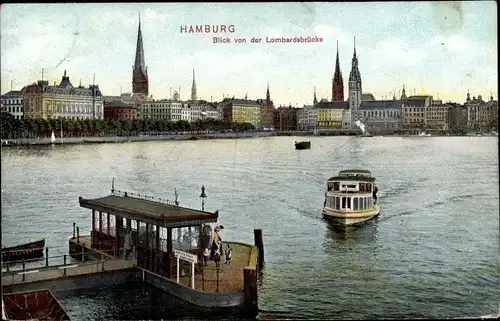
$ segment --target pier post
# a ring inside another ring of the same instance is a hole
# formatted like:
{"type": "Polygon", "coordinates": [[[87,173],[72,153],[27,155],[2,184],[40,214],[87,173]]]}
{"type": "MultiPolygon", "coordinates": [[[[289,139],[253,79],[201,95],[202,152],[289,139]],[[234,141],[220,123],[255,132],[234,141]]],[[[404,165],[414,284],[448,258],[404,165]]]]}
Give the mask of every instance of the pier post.
{"type": "Polygon", "coordinates": [[[253,267],[245,267],[243,271],[244,275],[244,310],[245,316],[256,316],[258,312],[258,304],[257,281],[257,270],[253,267]]]}
{"type": "MultiPolygon", "coordinates": [[[[66,266],[67,262],[67,260],[66,253],[63,258],[64,262],[63,260],[63,265],[66,266]]],[[[66,268],[64,268],[63,271],[63,275],[66,276],[66,268]]]]}
{"type": "Polygon", "coordinates": [[[191,262],[191,287],[194,291],[195,287],[195,263],[193,262],[191,262]]]}
{"type": "Polygon", "coordinates": [[[81,256],[82,254],[81,261],[84,262],[85,262],[85,244],[82,244],[82,251],[81,256]]]}
{"type": "Polygon", "coordinates": [[[95,233],[94,233],[96,225],[95,223],[96,219],[96,212],[93,208],[92,213],[92,219],[91,236],[91,247],[94,247],[94,243],[95,233]]]}
{"type": "Polygon", "coordinates": [[[75,237],[76,228],[76,224],[74,221],[73,223],[73,240],[75,237]]]}
{"type": "Polygon", "coordinates": [[[217,271],[216,275],[217,275],[216,283],[217,281],[216,286],[216,292],[219,292],[219,288],[220,276],[220,269],[221,268],[217,267],[217,271]]]}
{"type": "MultiPolygon", "coordinates": [[[[22,271],[25,272],[25,259],[22,259],[22,271]]],[[[23,273],[22,276],[22,280],[24,283],[25,279],[25,273],[23,273]]]]}
{"type": "Polygon", "coordinates": [[[50,266],[49,265],[48,260],[49,259],[48,254],[48,247],[46,247],[45,250],[45,259],[46,267],[50,266]]]}
{"type": "Polygon", "coordinates": [[[77,242],[79,245],[79,227],[76,227],[76,234],[77,242]]]}
{"type": "Polygon", "coordinates": [[[254,229],[254,244],[258,249],[259,250],[258,261],[259,270],[261,270],[263,266],[264,258],[264,249],[262,233],[262,229],[254,229]]]}
{"type": "Polygon", "coordinates": [[[102,211],[99,211],[99,247],[98,245],[99,250],[102,250],[103,248],[103,230],[103,215],[102,211]]]}

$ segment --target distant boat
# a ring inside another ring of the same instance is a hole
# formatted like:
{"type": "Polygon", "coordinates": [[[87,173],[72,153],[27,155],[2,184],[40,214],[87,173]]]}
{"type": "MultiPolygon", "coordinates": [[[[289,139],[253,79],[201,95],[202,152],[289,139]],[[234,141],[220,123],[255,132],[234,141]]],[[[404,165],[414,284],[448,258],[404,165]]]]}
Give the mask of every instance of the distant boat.
{"type": "Polygon", "coordinates": [[[295,149],[297,150],[301,150],[310,149],[311,145],[311,142],[309,141],[303,141],[301,142],[295,142],[295,149]]]}
{"type": "Polygon", "coordinates": [[[52,132],[51,139],[51,143],[54,144],[56,140],[55,135],[53,130],[52,132]]]}
{"type": "Polygon", "coordinates": [[[194,135],[188,138],[190,140],[199,140],[199,137],[198,136],[194,136],[194,135]]]}

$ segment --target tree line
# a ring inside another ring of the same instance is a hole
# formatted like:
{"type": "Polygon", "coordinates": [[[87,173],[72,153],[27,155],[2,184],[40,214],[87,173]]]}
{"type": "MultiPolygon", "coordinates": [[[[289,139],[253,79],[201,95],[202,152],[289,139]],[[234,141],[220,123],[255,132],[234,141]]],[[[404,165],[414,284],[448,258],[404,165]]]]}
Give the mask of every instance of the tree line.
{"type": "Polygon", "coordinates": [[[192,122],[181,120],[176,122],[168,121],[163,119],[155,120],[150,119],[140,120],[123,120],[113,119],[109,120],[87,119],[68,119],[64,118],[52,119],[15,119],[9,112],[1,112],[0,118],[2,139],[33,138],[51,137],[52,131],[59,138],[62,127],[63,137],[120,136],[157,135],[161,134],[186,132],[195,133],[208,130],[213,131],[229,131],[242,132],[255,130],[255,126],[249,123],[236,123],[220,120],[209,119],[192,122]]]}

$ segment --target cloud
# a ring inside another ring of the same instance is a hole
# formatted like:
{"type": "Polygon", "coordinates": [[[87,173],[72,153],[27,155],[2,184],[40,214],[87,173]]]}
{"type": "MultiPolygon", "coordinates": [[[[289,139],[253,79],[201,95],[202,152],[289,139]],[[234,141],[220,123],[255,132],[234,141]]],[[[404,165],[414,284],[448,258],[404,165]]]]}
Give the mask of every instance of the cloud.
{"type": "Polygon", "coordinates": [[[377,61],[378,67],[390,65],[393,66],[409,67],[422,64],[428,55],[426,51],[423,48],[400,39],[384,39],[376,44],[375,48],[371,49],[368,54],[372,57],[378,57],[377,61]]]}

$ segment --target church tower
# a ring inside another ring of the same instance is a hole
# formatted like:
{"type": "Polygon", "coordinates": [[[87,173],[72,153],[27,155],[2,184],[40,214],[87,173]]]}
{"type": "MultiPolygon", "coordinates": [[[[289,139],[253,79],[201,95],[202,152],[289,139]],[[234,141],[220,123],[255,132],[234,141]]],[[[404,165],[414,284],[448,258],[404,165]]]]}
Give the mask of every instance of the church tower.
{"type": "Polygon", "coordinates": [[[313,105],[316,105],[318,102],[316,92],[316,86],[314,86],[314,92],[313,105]]]}
{"type": "Polygon", "coordinates": [[[147,66],[146,68],[145,62],[143,44],[142,38],[140,18],[140,13],[139,15],[139,21],[137,41],[135,58],[135,62],[133,68],[132,90],[133,94],[142,94],[148,97],[149,95],[147,66]]]}
{"type": "Polygon", "coordinates": [[[403,83],[402,94],[400,99],[403,100],[407,99],[407,97],[405,91],[405,87],[403,83]]]}
{"type": "Polygon", "coordinates": [[[354,48],[352,61],[352,65],[349,77],[349,107],[351,110],[351,116],[354,123],[358,118],[357,112],[360,105],[362,101],[362,84],[361,77],[358,66],[358,60],[356,52],[356,48],[355,37],[354,38],[354,48]]]}
{"type": "Polygon", "coordinates": [[[338,45],[338,40],[337,42],[337,46],[336,63],[334,75],[332,82],[332,101],[344,101],[344,94],[343,79],[342,74],[340,70],[339,58],[338,45]]]}
{"type": "Polygon", "coordinates": [[[195,71],[193,68],[193,79],[191,93],[191,99],[192,101],[196,101],[197,99],[197,91],[195,79],[195,71]]]}

